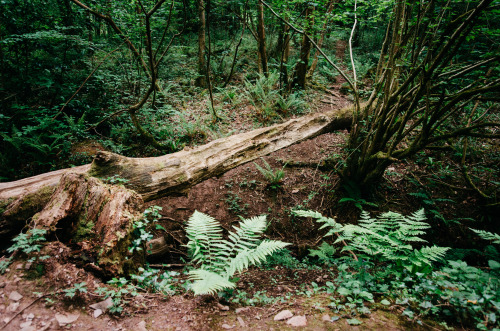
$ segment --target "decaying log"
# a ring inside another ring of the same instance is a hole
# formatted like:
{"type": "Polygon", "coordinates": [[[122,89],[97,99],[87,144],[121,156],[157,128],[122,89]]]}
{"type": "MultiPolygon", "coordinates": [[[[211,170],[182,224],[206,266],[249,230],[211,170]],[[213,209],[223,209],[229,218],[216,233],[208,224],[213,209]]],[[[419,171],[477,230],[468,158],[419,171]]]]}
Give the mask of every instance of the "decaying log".
{"type": "Polygon", "coordinates": [[[352,108],[348,108],[313,114],[268,127],[219,139],[202,146],[159,157],[145,158],[130,158],[107,152],[99,152],[91,165],[61,170],[8,183],[0,183],[0,238],[5,239],[16,234],[30,221],[30,226],[43,227],[58,235],[58,240],[80,242],[81,247],[94,248],[98,242],[102,248],[95,258],[105,273],[118,275],[126,270],[125,249],[129,243],[134,220],[140,217],[143,201],[148,201],[171,194],[181,194],[199,182],[224,173],[237,166],[299,142],[333,130],[349,128],[352,118],[352,108]],[[103,179],[115,175],[126,180],[125,187],[104,184],[99,178],[103,179]],[[82,234],[82,229],[88,229],[88,233],[82,234]]]}
{"type": "Polygon", "coordinates": [[[123,259],[127,254],[127,249],[130,244],[134,221],[142,217],[143,200],[137,193],[120,186],[104,184],[101,180],[87,175],[69,172],[63,175],[54,193],[42,211],[34,215],[32,219],[32,225],[38,228],[47,229],[49,234],[55,234],[57,238],[70,238],[76,242],[87,259],[95,262],[104,274],[113,275],[124,273],[132,262],[132,260],[123,259]]]}

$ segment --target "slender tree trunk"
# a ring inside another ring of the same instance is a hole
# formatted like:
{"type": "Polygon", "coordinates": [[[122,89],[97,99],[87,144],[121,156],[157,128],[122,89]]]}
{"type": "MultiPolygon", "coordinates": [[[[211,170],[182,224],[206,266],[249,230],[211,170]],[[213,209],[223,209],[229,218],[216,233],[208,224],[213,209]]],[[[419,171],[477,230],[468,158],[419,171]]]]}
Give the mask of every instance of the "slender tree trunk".
{"type": "MultiPolygon", "coordinates": [[[[300,59],[297,64],[295,68],[295,76],[293,86],[297,86],[302,89],[306,89],[307,71],[310,57],[310,53],[312,45],[308,38],[305,34],[302,39],[300,54],[300,59]]],[[[314,8],[313,6],[309,6],[306,10],[305,18],[309,23],[309,31],[313,24],[313,17],[312,15],[314,8]]],[[[307,29],[306,31],[307,35],[308,33],[307,29]]]]}
{"type": "Polygon", "coordinates": [[[260,67],[262,68],[262,72],[267,76],[268,72],[266,45],[265,29],[264,22],[264,8],[261,2],[257,0],[258,18],[258,25],[257,29],[258,33],[259,55],[260,67]]]}
{"type": "Polygon", "coordinates": [[[196,85],[200,87],[207,87],[206,74],[207,65],[205,56],[206,42],[206,20],[205,7],[204,0],[198,0],[198,13],[200,24],[198,32],[198,77],[196,81],[196,85]]]}
{"type": "Polygon", "coordinates": [[[282,86],[286,90],[289,83],[288,66],[288,62],[290,51],[290,45],[291,37],[289,25],[283,24],[282,34],[281,35],[280,40],[282,40],[282,47],[279,49],[281,61],[280,64],[280,76],[281,74],[280,81],[282,86]]]}
{"type": "MultiPolygon", "coordinates": [[[[325,15],[326,16],[323,24],[321,34],[317,43],[318,47],[321,48],[323,44],[326,35],[328,23],[329,21],[329,15],[333,9],[333,4],[339,0],[331,0],[328,5],[327,11],[325,15]]],[[[307,74],[311,78],[313,74],[317,67],[319,55],[320,54],[318,50],[316,50],[311,66],[307,74]]]]}

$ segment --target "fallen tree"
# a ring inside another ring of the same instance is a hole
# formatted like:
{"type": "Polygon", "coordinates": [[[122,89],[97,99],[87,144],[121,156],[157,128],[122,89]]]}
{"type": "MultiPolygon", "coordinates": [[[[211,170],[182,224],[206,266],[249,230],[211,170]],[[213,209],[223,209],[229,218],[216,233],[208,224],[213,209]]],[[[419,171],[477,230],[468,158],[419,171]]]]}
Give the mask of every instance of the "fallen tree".
{"type": "Polygon", "coordinates": [[[143,158],[130,158],[103,151],[97,154],[92,164],[48,173],[8,183],[0,183],[0,237],[4,245],[26,225],[47,229],[49,234],[63,242],[78,242],[79,250],[87,255],[103,273],[113,275],[125,273],[131,260],[126,257],[134,221],[140,218],[144,201],[150,201],[167,195],[184,194],[195,184],[223,173],[242,164],[302,141],[333,130],[348,128],[352,121],[352,108],[346,108],[313,114],[268,127],[219,139],[202,146],[159,157],[143,158]],[[105,179],[115,175],[123,185],[108,185],[105,179]]]}

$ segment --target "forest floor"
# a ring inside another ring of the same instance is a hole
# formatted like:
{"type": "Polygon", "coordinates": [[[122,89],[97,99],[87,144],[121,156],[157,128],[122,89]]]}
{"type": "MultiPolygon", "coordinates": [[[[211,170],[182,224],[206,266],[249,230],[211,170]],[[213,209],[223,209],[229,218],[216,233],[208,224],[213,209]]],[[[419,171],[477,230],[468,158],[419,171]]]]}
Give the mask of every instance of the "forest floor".
{"type": "MultiPolygon", "coordinates": [[[[434,327],[409,323],[397,306],[375,308],[370,315],[358,317],[363,323],[359,326],[349,325],[346,318],[337,319],[329,309],[329,295],[316,289],[335,277],[335,269],[304,263],[288,263],[285,257],[281,263],[250,269],[242,274],[231,297],[196,297],[181,290],[186,278],[181,274],[175,282],[175,294],[169,296],[143,292],[135,297],[127,296],[121,314],[98,313],[89,306],[103,301],[103,297],[93,292],[96,288],[106,286],[105,282],[86,270],[57,243],[52,243],[43,249],[50,258],[44,262],[43,273],[24,261],[15,261],[7,272],[0,276],[0,330],[224,330],[283,330],[301,328],[291,324],[304,322],[299,318],[276,321],[274,316],[287,309],[295,316],[305,316],[305,330],[371,330],[429,329],[434,327]],[[63,290],[82,282],[86,282],[86,292],[80,292],[70,299],[63,290]]],[[[168,253],[151,259],[152,266],[182,273],[186,258],[182,244],[186,243],[183,224],[196,210],[214,216],[227,231],[238,222],[239,216],[248,217],[266,214],[269,224],[266,237],[293,243],[292,254],[300,260],[322,241],[324,233],[315,222],[294,217],[290,211],[294,208],[312,209],[336,217],[338,222],[353,222],[359,215],[359,210],[351,203],[339,203],[334,191],[338,178],[334,171],[322,169],[321,165],[326,159],[342,161],[342,147],[348,131],[325,134],[268,155],[264,159],[273,169],[284,168],[285,174],[279,188],[272,190],[253,162],[238,167],[217,178],[207,180],[193,187],[186,196],[161,198],[148,204],[162,206],[160,223],[165,230],[155,230],[155,237],[164,236],[168,246],[168,253]]],[[[417,196],[409,196],[408,192],[417,192],[415,183],[441,171],[434,165],[427,163],[427,156],[421,156],[424,161],[418,160],[397,164],[388,169],[385,183],[373,198],[378,205],[371,210],[390,210],[406,213],[414,212],[422,204],[417,196]]],[[[434,208],[444,219],[466,219],[475,213],[475,197],[462,185],[437,187],[429,192],[436,202],[434,208]],[[438,198],[451,193],[460,204],[460,208],[447,201],[438,202],[438,198]]],[[[450,231],[433,234],[434,244],[460,238],[462,230],[458,227],[450,231]]],[[[333,104],[323,103],[322,107],[341,107],[348,103],[346,98],[333,104]]],[[[256,160],[257,164],[263,165],[263,160],[256,160]]],[[[437,226],[448,226],[444,223],[437,226]]]]}

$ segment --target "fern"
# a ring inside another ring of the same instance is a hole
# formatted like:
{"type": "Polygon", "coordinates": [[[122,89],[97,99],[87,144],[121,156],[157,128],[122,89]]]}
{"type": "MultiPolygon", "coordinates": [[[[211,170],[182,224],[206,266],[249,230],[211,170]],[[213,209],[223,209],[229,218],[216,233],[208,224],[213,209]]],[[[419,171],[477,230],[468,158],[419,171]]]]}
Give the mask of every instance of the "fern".
{"type": "Polygon", "coordinates": [[[284,170],[286,166],[286,164],[284,165],[282,169],[279,169],[273,170],[269,164],[263,159],[262,159],[264,166],[265,167],[261,167],[256,163],[254,161],[254,164],[258,170],[264,177],[269,183],[269,187],[272,189],[279,189],[281,180],[283,179],[285,174],[284,170]]]}
{"type": "Polygon", "coordinates": [[[500,235],[495,233],[489,232],[482,230],[478,230],[470,228],[470,230],[471,230],[480,236],[482,239],[490,241],[495,244],[500,244],[500,235]]]}
{"type": "Polygon", "coordinates": [[[359,224],[339,224],[333,219],[322,216],[320,213],[312,211],[293,211],[297,215],[303,217],[310,217],[316,219],[320,223],[324,223],[320,228],[329,228],[328,232],[325,236],[336,234],[337,236],[335,243],[344,243],[345,245],[342,251],[349,251],[356,252],[382,262],[395,262],[400,268],[404,268],[414,273],[419,272],[430,272],[432,263],[443,258],[449,247],[427,246],[415,250],[411,244],[427,242],[422,237],[430,227],[425,221],[425,214],[423,209],[408,216],[404,216],[398,213],[390,212],[385,213],[376,218],[371,218],[368,212],[362,212],[359,224]]]}
{"type": "Polygon", "coordinates": [[[213,294],[225,288],[231,288],[235,285],[229,280],[235,273],[243,271],[252,265],[258,265],[274,252],[290,244],[279,241],[269,240],[260,240],[261,235],[267,227],[266,215],[245,219],[239,223],[239,227],[234,227],[235,231],[230,231],[226,240],[222,238],[222,229],[219,222],[208,215],[195,211],[187,223],[186,231],[189,241],[187,246],[193,262],[199,263],[199,269],[190,271],[190,277],[194,282],[192,286],[195,295],[208,294],[213,294]]]}

